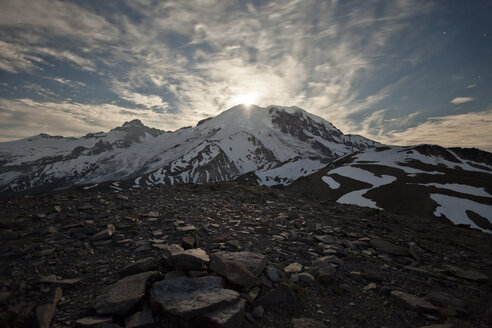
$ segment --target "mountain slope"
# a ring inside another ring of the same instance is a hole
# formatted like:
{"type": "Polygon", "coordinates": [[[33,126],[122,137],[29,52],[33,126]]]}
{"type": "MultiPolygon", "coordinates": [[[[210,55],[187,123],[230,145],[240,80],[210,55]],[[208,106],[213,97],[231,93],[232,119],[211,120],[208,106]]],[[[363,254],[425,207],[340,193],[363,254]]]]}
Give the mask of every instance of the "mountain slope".
{"type": "Polygon", "coordinates": [[[456,224],[463,224],[492,233],[492,154],[476,149],[446,148],[430,145],[420,145],[408,147],[379,147],[348,155],[335,160],[317,173],[298,180],[288,187],[292,190],[313,194],[319,197],[343,203],[388,210],[397,214],[446,218],[456,224]]]}
{"type": "Polygon", "coordinates": [[[194,127],[183,128],[173,132],[168,132],[146,127],[136,119],[106,133],[89,134],[80,138],[53,137],[44,134],[14,142],[0,143],[0,192],[13,192],[35,189],[55,188],[83,184],[96,184],[106,181],[119,181],[132,179],[130,186],[137,187],[143,185],[229,181],[249,172],[255,172],[259,183],[267,185],[290,183],[299,177],[315,172],[331,160],[356,150],[361,150],[380,144],[360,136],[345,135],[330,123],[299,108],[273,106],[265,107],[238,105],[214,117],[201,121],[194,127]]]}

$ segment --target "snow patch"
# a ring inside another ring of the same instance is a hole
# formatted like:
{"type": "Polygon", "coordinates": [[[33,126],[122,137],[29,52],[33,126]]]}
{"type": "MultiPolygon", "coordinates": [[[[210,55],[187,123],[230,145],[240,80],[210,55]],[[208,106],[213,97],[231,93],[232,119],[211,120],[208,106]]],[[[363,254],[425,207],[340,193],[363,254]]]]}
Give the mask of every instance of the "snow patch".
{"type": "Polygon", "coordinates": [[[458,192],[460,193],[478,196],[487,197],[492,197],[492,195],[486,192],[484,188],[479,187],[475,187],[461,184],[451,183],[444,184],[436,183],[428,183],[426,184],[419,184],[417,185],[428,186],[433,186],[438,188],[445,189],[458,192]]]}
{"type": "Polygon", "coordinates": [[[476,202],[466,199],[439,194],[430,194],[431,199],[438,203],[438,205],[433,214],[437,217],[444,215],[455,224],[466,224],[473,228],[479,229],[485,232],[492,233],[492,230],[484,229],[476,225],[468,216],[466,212],[468,210],[472,211],[485,218],[490,222],[492,222],[492,206],[476,202]]]}
{"type": "Polygon", "coordinates": [[[340,186],[340,184],[331,177],[325,176],[323,176],[322,179],[326,184],[328,184],[331,189],[338,189],[340,186]]]}
{"type": "Polygon", "coordinates": [[[343,204],[351,204],[360,206],[380,209],[375,202],[362,196],[370,190],[384,185],[389,184],[396,180],[396,177],[387,175],[383,175],[379,177],[373,174],[372,172],[358,168],[349,166],[345,166],[343,167],[339,167],[328,172],[327,175],[336,174],[367,183],[373,186],[370,188],[358,190],[348,193],[340,197],[336,202],[343,204]]]}

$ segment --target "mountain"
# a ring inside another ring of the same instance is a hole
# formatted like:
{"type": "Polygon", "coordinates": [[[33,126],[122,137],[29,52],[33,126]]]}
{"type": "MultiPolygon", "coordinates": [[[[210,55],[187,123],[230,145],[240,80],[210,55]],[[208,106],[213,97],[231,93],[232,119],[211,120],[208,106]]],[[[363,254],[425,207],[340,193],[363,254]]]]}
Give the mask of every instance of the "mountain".
{"type": "Polygon", "coordinates": [[[311,194],[317,197],[342,203],[387,210],[393,213],[414,216],[436,217],[449,220],[456,224],[463,224],[492,233],[492,154],[477,149],[445,148],[433,145],[419,145],[407,147],[387,146],[368,149],[338,158],[314,174],[301,178],[289,186],[290,190],[311,194]]]}
{"type": "Polygon", "coordinates": [[[94,185],[107,181],[113,181],[113,188],[146,186],[155,184],[203,183],[229,181],[248,174],[255,176],[255,182],[265,185],[289,184],[298,178],[315,172],[332,160],[349,153],[380,145],[376,142],[357,135],[345,135],[330,123],[297,107],[270,106],[266,108],[255,106],[238,105],[227,110],[215,117],[200,121],[195,127],[187,127],[171,132],[146,127],[138,120],[134,120],[105,133],[88,134],[80,138],[67,138],[43,134],[13,142],[0,143],[0,192],[10,192],[48,190],[76,185],[94,185]]]}

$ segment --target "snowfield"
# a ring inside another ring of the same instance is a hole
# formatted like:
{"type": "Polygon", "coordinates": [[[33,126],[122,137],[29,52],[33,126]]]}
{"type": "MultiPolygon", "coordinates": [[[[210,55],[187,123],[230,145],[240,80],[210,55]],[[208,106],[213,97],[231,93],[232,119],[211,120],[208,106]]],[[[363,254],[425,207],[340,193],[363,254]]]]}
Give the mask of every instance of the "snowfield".
{"type": "Polygon", "coordinates": [[[430,196],[438,205],[434,213],[434,215],[438,217],[443,215],[454,223],[457,224],[466,224],[473,228],[480,229],[485,232],[492,233],[492,231],[487,229],[482,228],[477,225],[468,217],[467,210],[472,211],[485,218],[490,222],[492,222],[492,206],[479,203],[466,199],[439,194],[431,194],[430,196]]]}
{"type": "Polygon", "coordinates": [[[373,185],[371,188],[363,189],[350,192],[344,195],[337,200],[338,203],[345,204],[349,204],[380,209],[374,201],[373,201],[362,196],[370,190],[384,185],[389,184],[396,180],[396,177],[385,175],[379,177],[372,173],[372,172],[355,167],[349,166],[342,166],[328,172],[327,175],[336,174],[373,185]]]}

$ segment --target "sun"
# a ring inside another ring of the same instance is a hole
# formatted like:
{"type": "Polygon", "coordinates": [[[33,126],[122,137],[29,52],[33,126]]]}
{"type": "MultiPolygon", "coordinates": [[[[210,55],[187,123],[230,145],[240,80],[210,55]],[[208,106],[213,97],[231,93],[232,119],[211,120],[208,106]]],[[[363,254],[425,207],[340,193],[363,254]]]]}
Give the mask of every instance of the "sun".
{"type": "Polygon", "coordinates": [[[245,93],[247,94],[242,94],[237,96],[235,99],[235,103],[239,104],[243,104],[248,106],[255,103],[256,99],[256,94],[254,93],[245,93]]]}

